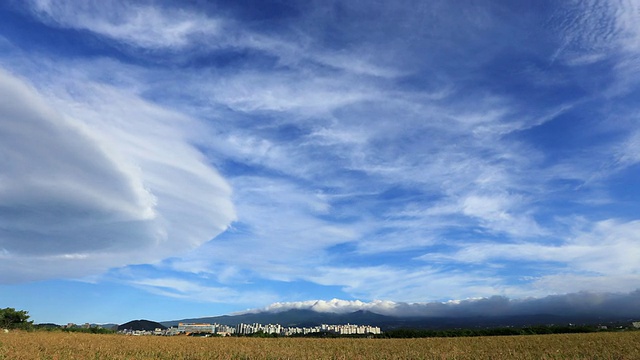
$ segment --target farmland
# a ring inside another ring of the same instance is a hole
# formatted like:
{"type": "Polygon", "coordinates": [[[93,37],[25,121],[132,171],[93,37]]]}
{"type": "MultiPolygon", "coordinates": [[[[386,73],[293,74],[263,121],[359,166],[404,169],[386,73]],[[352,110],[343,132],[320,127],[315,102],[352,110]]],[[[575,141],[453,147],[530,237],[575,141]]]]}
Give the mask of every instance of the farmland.
{"type": "Polygon", "coordinates": [[[0,333],[0,359],[186,359],[192,360],[207,359],[479,359],[640,359],[640,332],[634,332],[514,336],[404,339],[372,339],[248,338],[241,337],[223,338],[166,337],[110,335],[52,332],[17,332],[0,333]]]}

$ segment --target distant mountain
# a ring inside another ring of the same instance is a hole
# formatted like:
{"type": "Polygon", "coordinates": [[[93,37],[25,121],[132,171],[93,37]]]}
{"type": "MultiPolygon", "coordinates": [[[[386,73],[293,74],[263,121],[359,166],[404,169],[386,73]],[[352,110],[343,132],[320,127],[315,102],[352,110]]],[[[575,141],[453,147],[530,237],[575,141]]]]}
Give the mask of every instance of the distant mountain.
{"type": "Polygon", "coordinates": [[[351,324],[379,326],[383,331],[398,328],[431,329],[435,330],[462,328],[521,327],[539,325],[566,325],[570,323],[575,324],[600,324],[617,321],[624,321],[629,319],[577,316],[563,316],[546,314],[528,315],[493,316],[451,317],[400,317],[388,316],[362,310],[346,314],[324,313],[307,310],[294,309],[281,312],[263,312],[221,316],[186,319],[162,322],[166,327],[175,326],[180,322],[187,323],[215,323],[233,326],[242,323],[280,324],[286,326],[310,327],[325,324],[351,324]]]}
{"type": "Polygon", "coordinates": [[[57,324],[53,323],[39,323],[34,325],[36,328],[49,329],[60,328],[61,326],[57,324]]]}
{"type": "Polygon", "coordinates": [[[174,326],[181,322],[186,323],[192,322],[215,323],[233,326],[242,323],[280,324],[284,326],[314,326],[322,324],[372,324],[384,321],[390,317],[366,311],[358,311],[348,314],[322,313],[310,310],[299,310],[295,309],[281,312],[267,312],[249,313],[237,315],[228,315],[212,317],[194,318],[161,322],[166,326],[174,326]]]}
{"type": "Polygon", "coordinates": [[[152,331],[157,328],[166,329],[166,327],[160,323],[148,320],[135,320],[128,322],[118,326],[117,329],[118,331],[125,330],[136,330],[141,331],[139,330],[152,331]]]}

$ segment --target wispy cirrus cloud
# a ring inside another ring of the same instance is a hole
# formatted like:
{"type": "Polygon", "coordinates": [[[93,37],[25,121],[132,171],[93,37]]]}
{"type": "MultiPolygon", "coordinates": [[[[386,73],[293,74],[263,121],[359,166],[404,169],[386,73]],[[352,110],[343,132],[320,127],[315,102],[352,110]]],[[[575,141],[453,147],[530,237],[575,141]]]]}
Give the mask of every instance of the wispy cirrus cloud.
{"type": "Polygon", "coordinates": [[[137,278],[129,281],[130,285],[141,288],[152,293],[173,298],[194,300],[206,303],[223,303],[234,302],[240,304],[251,304],[257,302],[268,302],[277,299],[277,295],[266,291],[247,290],[243,291],[236,288],[208,285],[196,280],[187,280],[183,278],[137,278]]]}
{"type": "Polygon", "coordinates": [[[421,301],[426,298],[431,299],[460,299],[478,296],[491,296],[497,294],[505,294],[505,283],[499,277],[493,276],[487,270],[464,271],[460,270],[450,271],[438,266],[412,266],[408,263],[404,267],[387,265],[343,266],[324,266],[306,275],[305,280],[324,285],[339,285],[344,292],[355,299],[367,298],[378,299],[401,299],[408,302],[421,301]]]}
{"type": "Polygon", "coordinates": [[[538,277],[533,277],[530,289],[551,288],[550,283],[557,283],[552,287],[558,291],[562,286],[559,282],[570,278],[581,279],[569,285],[565,281],[565,286],[573,291],[580,291],[594,287],[590,284],[601,284],[596,287],[617,292],[637,287],[639,268],[635,260],[638,255],[635,245],[638,241],[637,233],[638,221],[624,222],[612,220],[597,222],[590,229],[581,229],[572,235],[566,235],[566,240],[556,244],[537,242],[497,243],[491,242],[456,244],[457,249],[450,253],[429,253],[418,258],[428,262],[455,262],[486,265],[491,264],[499,265],[509,262],[522,262],[532,264],[547,264],[539,268],[544,274],[538,277]],[[604,287],[603,279],[609,279],[609,283],[604,287]]]}
{"type": "Polygon", "coordinates": [[[126,2],[109,2],[91,1],[80,4],[67,1],[33,0],[31,11],[41,20],[56,26],[87,30],[126,44],[138,47],[154,49],[178,49],[186,47],[194,42],[206,37],[217,36],[222,31],[220,22],[192,11],[176,9],[170,13],[148,4],[138,4],[126,2]]]}
{"type": "MultiPolygon", "coordinates": [[[[302,62],[315,66],[319,65],[352,74],[386,78],[394,78],[405,73],[393,67],[375,64],[373,54],[361,56],[350,54],[346,56],[340,52],[319,49],[311,43],[312,39],[297,31],[297,41],[292,41],[289,37],[282,34],[274,36],[246,28],[231,17],[199,11],[195,8],[170,6],[168,7],[141,2],[106,2],[91,1],[78,6],[76,3],[64,0],[31,0],[30,12],[40,20],[57,27],[86,30],[114,41],[118,44],[157,51],[168,51],[174,54],[173,59],[186,59],[175,56],[177,52],[187,50],[199,53],[216,52],[228,50],[249,50],[277,57],[281,65],[296,67],[302,62]]],[[[266,99],[276,103],[285,99],[278,96],[286,93],[271,93],[266,99]]],[[[302,92],[293,92],[288,95],[302,96],[302,92]]],[[[255,92],[244,96],[255,96],[255,92]]],[[[239,99],[240,103],[250,104],[239,99]]]]}

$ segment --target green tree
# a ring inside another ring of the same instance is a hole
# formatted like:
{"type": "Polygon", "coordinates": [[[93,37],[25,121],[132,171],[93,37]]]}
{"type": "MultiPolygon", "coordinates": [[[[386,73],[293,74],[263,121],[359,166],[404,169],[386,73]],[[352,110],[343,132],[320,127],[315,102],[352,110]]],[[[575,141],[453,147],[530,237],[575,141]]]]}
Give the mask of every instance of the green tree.
{"type": "Polygon", "coordinates": [[[0,328],[9,329],[28,329],[32,327],[33,321],[29,321],[29,316],[27,311],[21,310],[15,310],[17,309],[6,307],[8,308],[0,309],[0,328]]]}

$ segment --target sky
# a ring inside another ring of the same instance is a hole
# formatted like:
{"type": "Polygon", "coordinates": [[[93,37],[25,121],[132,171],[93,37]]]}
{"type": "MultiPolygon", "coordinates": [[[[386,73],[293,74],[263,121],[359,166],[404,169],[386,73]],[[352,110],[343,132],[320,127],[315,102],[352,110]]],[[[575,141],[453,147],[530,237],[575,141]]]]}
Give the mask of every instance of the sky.
{"type": "Polygon", "coordinates": [[[541,304],[556,299],[595,304],[605,299],[638,299],[640,279],[640,3],[633,0],[537,1],[466,0],[452,1],[292,1],[278,0],[196,1],[8,0],[0,3],[0,306],[27,310],[35,322],[120,323],[141,318],[162,321],[263,309],[312,307],[335,310],[384,308],[389,312],[448,304],[495,304],[478,308],[496,312],[510,303],[541,304]]]}

